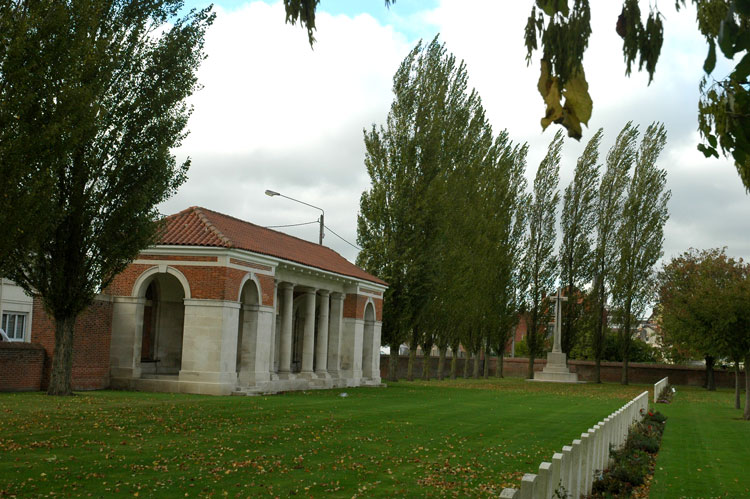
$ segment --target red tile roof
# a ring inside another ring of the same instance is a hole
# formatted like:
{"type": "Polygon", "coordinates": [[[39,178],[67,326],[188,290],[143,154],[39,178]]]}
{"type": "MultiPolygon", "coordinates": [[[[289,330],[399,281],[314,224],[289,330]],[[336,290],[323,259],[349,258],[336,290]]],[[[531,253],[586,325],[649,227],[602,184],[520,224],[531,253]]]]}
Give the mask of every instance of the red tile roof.
{"type": "Polygon", "coordinates": [[[200,207],[192,207],[165,218],[166,227],[157,244],[169,245],[200,246],[234,248],[270,256],[350,277],[385,285],[386,283],[348,261],[332,249],[269,229],[226,215],[200,207]]]}

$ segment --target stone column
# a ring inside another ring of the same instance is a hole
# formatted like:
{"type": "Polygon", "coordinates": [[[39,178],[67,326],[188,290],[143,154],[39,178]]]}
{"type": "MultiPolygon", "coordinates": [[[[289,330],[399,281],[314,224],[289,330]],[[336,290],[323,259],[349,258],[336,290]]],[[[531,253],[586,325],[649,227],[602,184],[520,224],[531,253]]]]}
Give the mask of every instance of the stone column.
{"type": "Polygon", "coordinates": [[[329,290],[320,290],[319,312],[318,327],[318,336],[315,348],[316,367],[315,371],[319,378],[323,378],[330,377],[327,372],[328,339],[329,327],[329,290]]]}
{"type": "Polygon", "coordinates": [[[328,337],[327,370],[333,379],[340,379],[341,334],[342,330],[343,306],[344,295],[341,293],[331,293],[330,298],[329,332],[328,337]]]}
{"type": "Polygon", "coordinates": [[[305,317],[303,339],[302,362],[301,375],[308,378],[312,378],[313,372],[313,368],[315,320],[316,289],[310,288],[305,291],[305,317]]]}
{"type": "Polygon", "coordinates": [[[269,363],[273,322],[273,308],[255,305],[246,305],[243,309],[243,329],[241,349],[241,362],[238,379],[241,386],[246,387],[257,387],[270,380],[270,372],[269,363]]]}
{"type": "Polygon", "coordinates": [[[228,395],[237,387],[237,337],[239,325],[239,302],[205,299],[185,299],[185,313],[181,367],[179,378],[181,392],[221,395],[228,395]]]}
{"type": "Polygon", "coordinates": [[[129,388],[128,382],[120,383],[118,379],[136,379],[141,377],[141,354],[143,323],[143,313],[146,300],[140,297],[115,297],[113,301],[113,307],[112,328],[110,348],[110,372],[113,386],[120,388],[129,388]]]}
{"type": "Polygon", "coordinates": [[[269,374],[272,380],[274,379],[278,369],[274,364],[275,356],[276,358],[277,342],[277,337],[276,339],[277,332],[276,319],[278,312],[278,282],[274,281],[274,292],[272,313],[271,322],[270,343],[268,364],[269,366],[269,374]]]}
{"type": "Polygon", "coordinates": [[[292,334],[293,293],[294,285],[290,283],[282,283],[280,286],[283,293],[283,299],[281,302],[281,313],[282,317],[280,347],[280,354],[278,374],[282,378],[288,378],[291,373],[292,334]]]}

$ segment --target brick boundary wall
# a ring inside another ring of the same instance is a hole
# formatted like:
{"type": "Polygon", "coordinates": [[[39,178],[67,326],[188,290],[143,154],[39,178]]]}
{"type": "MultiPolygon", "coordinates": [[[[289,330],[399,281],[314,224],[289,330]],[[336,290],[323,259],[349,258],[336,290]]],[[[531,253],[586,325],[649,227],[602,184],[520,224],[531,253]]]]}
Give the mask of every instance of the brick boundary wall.
{"type": "MultiPolygon", "coordinates": [[[[629,363],[629,382],[634,383],[652,384],[667,376],[671,385],[703,386],[705,381],[705,368],[680,365],[629,363]]],[[[577,373],[580,381],[594,382],[595,368],[595,361],[571,360],[567,362],[571,372],[577,373]]],[[[525,377],[528,369],[528,358],[504,358],[503,374],[507,377],[525,377]]],[[[622,362],[601,362],[601,379],[606,382],[620,382],[622,373],[622,362]]],[[[734,388],[735,375],[733,369],[714,369],[716,386],[720,388],[734,388]]],[[[382,380],[387,380],[388,368],[390,356],[381,354],[380,372],[382,380]]],[[[399,379],[406,379],[408,356],[399,356],[399,379]]],[[[416,359],[413,372],[415,379],[422,378],[423,357],[419,354],[416,359]]],[[[430,374],[433,379],[437,377],[438,357],[432,356],[430,374]]],[[[535,359],[534,372],[542,371],[546,364],[546,359],[535,359]]],[[[465,358],[457,358],[457,376],[462,377],[465,358]]],[[[497,357],[490,357],[490,376],[495,377],[497,357]]],[[[446,357],[444,374],[448,376],[450,372],[450,357],[446,357]]],[[[483,372],[483,361],[480,361],[480,377],[483,372]]],[[[469,367],[469,372],[473,373],[473,358],[469,367]]],[[[744,370],[740,379],[744,384],[744,370]]]]}
{"type": "MultiPolygon", "coordinates": [[[[75,323],[74,336],[72,376],[72,386],[74,390],[90,390],[103,389],[109,387],[110,350],[112,315],[112,304],[108,297],[100,296],[79,316],[75,323]]],[[[55,330],[54,321],[45,313],[40,297],[34,297],[33,306],[32,341],[41,345],[46,352],[41,387],[46,390],[49,382],[55,341],[55,330]]]]}
{"type": "Polygon", "coordinates": [[[33,343],[7,342],[0,342],[0,392],[33,391],[40,391],[45,359],[45,350],[41,345],[33,343]]]}

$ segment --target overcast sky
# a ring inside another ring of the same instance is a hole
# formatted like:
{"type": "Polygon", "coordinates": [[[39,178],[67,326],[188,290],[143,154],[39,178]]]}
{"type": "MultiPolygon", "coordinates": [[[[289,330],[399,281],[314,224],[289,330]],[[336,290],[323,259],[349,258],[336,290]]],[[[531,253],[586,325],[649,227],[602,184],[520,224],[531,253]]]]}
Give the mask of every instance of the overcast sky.
{"type": "MultiPolygon", "coordinates": [[[[543,133],[539,124],[545,108],[536,88],[539,72],[538,52],[531,66],[526,67],[523,30],[533,2],[499,2],[495,0],[399,0],[388,10],[382,0],[322,0],[318,9],[315,48],[310,49],[305,29],[285,24],[282,2],[214,0],[217,17],[206,38],[207,57],[198,74],[203,88],[191,100],[195,110],[189,122],[190,135],[176,154],[193,158],[188,181],[160,210],[167,215],[196,204],[267,227],[316,221],[319,211],[281,198],[264,196],[267,188],[325,209],[326,225],[349,242],[356,243],[356,223],[360,194],[370,186],[364,165],[363,128],[384,123],[392,100],[392,77],[402,59],[421,37],[429,42],[438,32],[447,49],[466,62],[471,85],[478,90],[495,133],[507,128],[513,141],[530,144],[526,176],[531,180],[555,132],[556,124],[543,133]]],[[[665,260],[690,248],[728,247],[728,254],[750,259],[750,201],[730,160],[705,159],[697,150],[697,97],[707,45],[698,33],[692,8],[676,13],[672,2],[660,3],[665,20],[665,42],[652,85],[644,73],[625,78],[620,39],[615,32],[619,2],[595,2],[592,8],[592,34],[584,61],[594,105],[593,116],[581,142],[566,139],[561,167],[561,192],[571,179],[577,158],[596,128],[604,127],[601,162],[622,126],[630,119],[644,130],[653,120],[665,122],[669,138],[658,164],[669,172],[667,185],[672,193],[664,245],[665,260]]],[[[358,251],[328,231],[324,243],[353,262],[358,251]]],[[[318,241],[317,225],[278,229],[310,241],[318,241]]],[[[723,77],[730,66],[720,63],[714,73],[723,77]]],[[[640,2],[643,13],[648,13],[648,3],[640,2]]],[[[207,2],[195,0],[186,3],[200,6],[207,2]]]]}

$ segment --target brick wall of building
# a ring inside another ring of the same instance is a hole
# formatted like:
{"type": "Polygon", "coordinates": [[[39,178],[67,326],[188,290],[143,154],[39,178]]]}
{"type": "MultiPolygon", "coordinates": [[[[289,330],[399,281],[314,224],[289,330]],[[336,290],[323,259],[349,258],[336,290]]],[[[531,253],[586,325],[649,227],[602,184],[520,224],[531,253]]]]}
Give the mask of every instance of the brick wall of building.
{"type": "MultiPolygon", "coordinates": [[[[110,346],[112,315],[112,303],[103,298],[94,301],[91,306],[80,315],[75,323],[74,338],[72,376],[72,384],[74,390],[106,389],[109,385],[110,346]]],[[[46,389],[49,379],[54,352],[55,336],[55,328],[54,321],[45,312],[40,298],[34,297],[34,304],[31,341],[40,344],[46,352],[42,380],[42,388],[46,389]]]]}
{"type": "Polygon", "coordinates": [[[274,277],[266,275],[256,274],[256,276],[261,287],[262,300],[262,304],[268,306],[274,306],[275,288],[275,284],[274,277]]]}
{"type": "MultiPolygon", "coordinates": [[[[705,381],[705,369],[700,367],[658,364],[652,364],[630,363],[628,373],[630,382],[637,384],[652,384],[665,377],[669,377],[670,384],[688,386],[703,386],[705,381]]],[[[528,366],[528,358],[504,358],[503,373],[505,377],[526,377],[528,366]]],[[[595,365],[594,361],[569,360],[569,366],[570,370],[577,373],[580,381],[592,382],[595,378],[595,365]]],[[[622,366],[621,362],[601,362],[601,377],[603,382],[617,382],[621,381],[622,366]]],[[[714,373],[717,387],[734,388],[734,371],[718,369],[714,373]]],[[[408,361],[408,356],[400,356],[399,361],[399,378],[406,378],[408,361]]],[[[382,379],[387,379],[389,356],[381,355],[380,371],[382,379]]],[[[417,356],[413,373],[416,378],[421,378],[423,362],[422,356],[417,356]]],[[[430,357],[431,377],[437,377],[438,357],[430,357]]],[[[542,371],[546,363],[546,359],[535,359],[534,372],[542,371]]],[[[490,357],[490,375],[495,377],[497,361],[496,357],[490,357]]],[[[457,372],[462,376],[465,358],[458,358],[457,372]]],[[[450,371],[450,358],[446,359],[445,374],[448,375],[450,371]]],[[[741,382],[744,383],[744,373],[741,373],[741,382]]],[[[473,358],[470,367],[470,373],[473,366],[473,358]]],[[[482,373],[483,362],[480,368],[482,373]]]]}
{"type": "Polygon", "coordinates": [[[42,346],[34,343],[0,342],[0,391],[40,391],[42,384],[42,377],[45,359],[45,351],[42,346]]]}
{"type": "MultiPolygon", "coordinates": [[[[365,306],[370,298],[366,296],[355,294],[347,294],[345,297],[343,307],[343,317],[348,318],[364,319],[365,306]]],[[[375,309],[376,321],[382,321],[382,316],[383,298],[372,298],[375,309]]]]}
{"type": "MultiPolygon", "coordinates": [[[[219,266],[196,266],[175,264],[170,266],[182,273],[189,282],[191,298],[200,299],[210,299],[238,301],[240,284],[249,271],[219,266]]],[[[115,296],[131,296],[135,284],[139,277],[154,266],[141,264],[131,264],[120,274],[113,281],[107,289],[106,293],[115,296]]],[[[274,286],[273,276],[257,275],[260,285],[263,305],[273,306],[274,286]]],[[[163,256],[161,259],[179,261],[176,256],[163,256]]]]}

